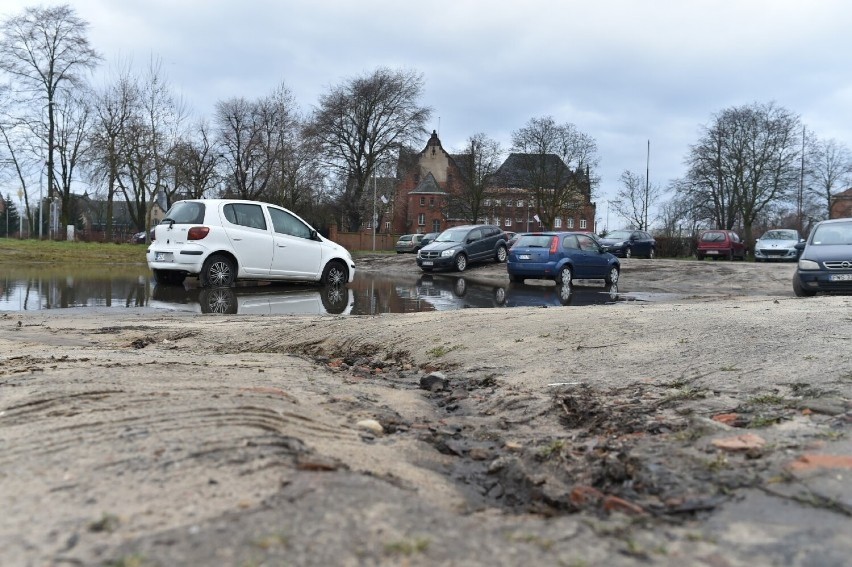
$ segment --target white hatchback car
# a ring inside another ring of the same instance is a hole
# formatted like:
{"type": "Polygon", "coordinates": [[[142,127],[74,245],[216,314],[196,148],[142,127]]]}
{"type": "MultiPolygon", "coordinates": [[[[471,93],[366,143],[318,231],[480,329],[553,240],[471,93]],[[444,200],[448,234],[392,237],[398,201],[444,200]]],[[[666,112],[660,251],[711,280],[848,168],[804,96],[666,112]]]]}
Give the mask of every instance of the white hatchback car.
{"type": "Polygon", "coordinates": [[[155,230],[154,238],[147,251],[147,263],[159,284],[181,284],[187,276],[197,277],[202,288],[229,286],[238,280],[285,280],[318,282],[324,285],[337,285],[352,282],[356,266],[349,252],[341,246],[319,235],[315,229],[295,214],[281,207],[257,201],[224,199],[181,200],[172,206],[155,230]]]}

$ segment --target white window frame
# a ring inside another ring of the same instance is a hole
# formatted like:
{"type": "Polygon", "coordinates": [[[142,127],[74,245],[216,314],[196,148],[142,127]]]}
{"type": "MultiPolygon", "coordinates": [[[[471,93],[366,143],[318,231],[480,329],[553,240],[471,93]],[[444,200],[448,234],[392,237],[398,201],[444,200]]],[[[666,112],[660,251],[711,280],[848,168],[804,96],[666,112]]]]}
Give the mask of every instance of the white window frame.
{"type": "Polygon", "coordinates": [[[504,226],[509,227],[511,227],[513,223],[512,224],[512,219],[507,217],[507,218],[504,219],[504,226]]]}
{"type": "Polygon", "coordinates": [[[418,226],[425,226],[426,221],[426,217],[425,213],[419,213],[418,216],[418,226]]]}
{"type": "Polygon", "coordinates": [[[567,219],[566,227],[570,229],[573,229],[574,227],[574,219],[572,218],[568,218],[570,219],[567,219]]]}
{"type": "Polygon", "coordinates": [[[580,222],[580,229],[586,229],[587,227],[587,222],[585,219],[581,219],[580,222]]]}
{"type": "Polygon", "coordinates": [[[560,217],[556,217],[554,221],[554,228],[556,228],[557,229],[562,227],[562,218],[560,217]]]}

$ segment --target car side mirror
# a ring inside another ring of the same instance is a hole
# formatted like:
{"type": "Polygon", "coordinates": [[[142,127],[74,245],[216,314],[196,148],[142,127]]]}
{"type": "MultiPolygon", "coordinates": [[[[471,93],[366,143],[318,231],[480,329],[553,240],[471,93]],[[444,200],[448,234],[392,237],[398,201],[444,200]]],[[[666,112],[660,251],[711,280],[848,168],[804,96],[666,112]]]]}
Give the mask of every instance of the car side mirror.
{"type": "Polygon", "coordinates": [[[315,229],[311,229],[309,234],[311,240],[319,240],[317,231],[315,229]]]}
{"type": "Polygon", "coordinates": [[[800,241],[794,245],[794,248],[799,251],[800,251],[804,250],[806,243],[804,240],[802,240],[800,241]]]}

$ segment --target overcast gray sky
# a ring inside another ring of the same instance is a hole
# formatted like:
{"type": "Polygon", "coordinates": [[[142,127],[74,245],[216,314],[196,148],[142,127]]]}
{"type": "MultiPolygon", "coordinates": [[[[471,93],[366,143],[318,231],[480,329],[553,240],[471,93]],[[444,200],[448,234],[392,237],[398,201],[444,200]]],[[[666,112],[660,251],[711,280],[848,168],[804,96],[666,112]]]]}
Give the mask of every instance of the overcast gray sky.
{"type": "MultiPolygon", "coordinates": [[[[852,3],[847,0],[432,0],[424,3],[395,0],[74,0],[69,2],[90,25],[90,42],[105,58],[100,74],[129,59],[141,72],[151,56],[161,59],[166,75],[197,115],[211,116],[215,101],[237,96],[259,98],[283,81],[306,113],[328,87],[381,66],[417,70],[426,79],[423,103],[435,109],[430,129],[438,130],[445,149],[458,150],[473,133],[483,132],[509,149],[511,133],[533,117],[552,116],[559,123],[571,122],[598,142],[600,161],[599,218],[604,212],[603,202],[618,190],[620,173],[627,169],[644,175],[650,139],[650,181],[663,186],[684,174],[683,161],[700,130],[719,111],[730,106],[773,101],[799,115],[810,132],[852,146],[852,32],[852,3]]],[[[0,15],[17,13],[34,2],[5,0],[0,15]]]]}

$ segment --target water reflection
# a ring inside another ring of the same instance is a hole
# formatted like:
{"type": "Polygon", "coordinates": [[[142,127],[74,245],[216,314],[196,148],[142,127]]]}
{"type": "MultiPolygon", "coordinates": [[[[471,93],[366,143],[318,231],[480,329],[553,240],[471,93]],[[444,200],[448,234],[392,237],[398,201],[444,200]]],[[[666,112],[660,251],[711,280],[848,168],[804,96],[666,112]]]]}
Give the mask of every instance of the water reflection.
{"type": "Polygon", "coordinates": [[[233,288],[206,290],[197,287],[195,280],[187,280],[183,286],[160,286],[155,284],[146,266],[137,266],[73,270],[37,266],[5,269],[0,278],[0,311],[24,311],[67,308],[139,308],[230,314],[321,314],[367,315],[478,308],[537,307],[606,304],[621,300],[617,287],[505,284],[482,284],[458,275],[389,276],[360,272],[352,283],[345,287],[329,288],[299,284],[255,283],[241,284],[233,288]]]}

